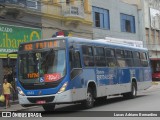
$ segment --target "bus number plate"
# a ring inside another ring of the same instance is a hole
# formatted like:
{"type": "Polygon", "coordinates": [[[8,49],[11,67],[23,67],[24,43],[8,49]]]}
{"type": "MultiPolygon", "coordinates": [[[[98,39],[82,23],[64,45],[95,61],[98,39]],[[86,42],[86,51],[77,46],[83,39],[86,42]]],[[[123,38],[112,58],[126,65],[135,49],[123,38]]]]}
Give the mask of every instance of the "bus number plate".
{"type": "Polygon", "coordinates": [[[44,100],[39,100],[35,102],[38,104],[45,104],[47,102],[44,100]]]}

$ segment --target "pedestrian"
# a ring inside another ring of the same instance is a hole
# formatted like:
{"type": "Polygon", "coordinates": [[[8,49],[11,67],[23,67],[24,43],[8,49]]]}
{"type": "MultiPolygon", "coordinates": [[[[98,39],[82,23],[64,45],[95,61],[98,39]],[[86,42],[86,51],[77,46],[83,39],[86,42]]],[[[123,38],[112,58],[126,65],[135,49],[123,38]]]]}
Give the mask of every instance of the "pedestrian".
{"type": "Polygon", "coordinates": [[[4,95],[6,104],[6,110],[9,106],[10,108],[10,103],[9,99],[10,99],[11,90],[12,88],[14,92],[14,90],[10,83],[9,84],[6,78],[4,78],[4,79],[3,83],[4,81],[3,85],[2,94],[4,95]]]}

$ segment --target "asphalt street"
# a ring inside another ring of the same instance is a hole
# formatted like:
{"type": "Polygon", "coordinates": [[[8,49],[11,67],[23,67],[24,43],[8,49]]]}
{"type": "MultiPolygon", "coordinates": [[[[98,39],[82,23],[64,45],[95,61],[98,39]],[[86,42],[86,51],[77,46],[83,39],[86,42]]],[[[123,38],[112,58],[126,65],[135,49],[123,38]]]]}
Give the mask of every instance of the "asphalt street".
{"type": "MultiPolygon", "coordinates": [[[[45,113],[42,107],[39,107],[27,109],[24,111],[32,111],[44,113],[48,116],[54,116],[56,112],[58,113],[62,111],[67,111],[67,115],[66,113],[64,113],[64,117],[67,116],[71,116],[75,114],[77,114],[77,115],[82,112],[86,112],[87,114],[91,114],[87,116],[93,116],[92,114],[98,112],[97,113],[97,115],[103,111],[140,111],[160,111],[160,103],[159,105],[160,97],[160,85],[153,85],[152,87],[146,90],[139,92],[138,91],[138,96],[134,99],[124,99],[122,96],[110,97],[104,102],[100,102],[95,104],[94,108],[90,109],[86,109],[80,104],[58,105],[56,105],[56,109],[54,115],[51,113],[47,114],[46,111],[45,113]],[[93,112],[94,111],[96,112],[93,112]]],[[[63,116],[63,113],[59,115],[62,116],[63,116]]]]}
{"type": "MultiPolygon", "coordinates": [[[[56,108],[55,112],[49,113],[45,112],[42,107],[36,107],[23,110],[23,112],[34,112],[41,113],[43,117],[44,118],[31,118],[35,120],[40,120],[40,119],[44,120],[48,119],[47,120],[53,119],[51,120],[74,120],[72,119],[81,120],[95,120],[99,119],[106,120],[124,120],[122,119],[128,120],[132,120],[136,119],[143,120],[149,120],[154,119],[152,120],[160,119],[157,117],[120,117],[116,116],[112,117],[107,117],[106,113],[107,114],[111,112],[111,111],[116,114],[117,114],[120,112],[129,112],[134,114],[136,112],[142,112],[156,113],[154,112],[160,113],[160,103],[159,105],[160,97],[160,84],[156,85],[154,85],[150,88],[144,91],[138,92],[138,96],[134,99],[125,99],[121,96],[113,97],[108,98],[105,102],[101,103],[100,102],[95,104],[94,108],[90,109],[87,109],[83,108],[81,104],[59,105],[57,105],[56,108]]],[[[22,119],[22,118],[12,118],[13,119],[17,120],[22,119]]],[[[10,118],[6,118],[9,120],[10,118]]],[[[24,119],[26,119],[27,118],[23,118],[24,119]]]]}

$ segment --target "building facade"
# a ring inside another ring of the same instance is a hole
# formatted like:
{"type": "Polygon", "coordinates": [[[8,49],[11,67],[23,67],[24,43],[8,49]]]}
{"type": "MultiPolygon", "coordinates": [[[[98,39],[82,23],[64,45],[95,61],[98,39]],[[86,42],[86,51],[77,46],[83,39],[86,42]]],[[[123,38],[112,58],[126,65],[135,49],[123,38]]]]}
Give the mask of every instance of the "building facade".
{"type": "Polygon", "coordinates": [[[92,26],[91,7],[91,1],[89,0],[43,0],[42,5],[42,28],[43,38],[50,38],[54,36],[60,35],[69,36],[73,36],[85,38],[92,38],[92,26]]]}
{"type": "Polygon", "coordinates": [[[111,37],[127,39],[134,40],[145,41],[144,31],[144,27],[143,16],[142,17],[143,11],[141,7],[142,6],[133,5],[128,3],[127,4],[128,0],[92,0],[92,7],[93,25],[93,38],[95,39],[99,38],[103,39],[106,37],[111,37]]]}
{"type": "Polygon", "coordinates": [[[146,43],[147,47],[149,50],[150,57],[151,61],[152,69],[153,73],[158,72],[160,72],[160,1],[158,0],[143,0],[144,7],[145,23],[146,43]]]}
{"type": "Polygon", "coordinates": [[[28,42],[26,41],[41,39],[42,37],[41,28],[41,6],[39,1],[37,0],[0,0],[0,48],[0,92],[2,88],[3,79],[4,77],[8,78],[8,81],[14,84],[15,65],[16,63],[16,54],[7,54],[9,53],[17,51],[18,49],[19,44],[23,42],[28,42]],[[8,56],[11,59],[7,59],[8,56]]]}

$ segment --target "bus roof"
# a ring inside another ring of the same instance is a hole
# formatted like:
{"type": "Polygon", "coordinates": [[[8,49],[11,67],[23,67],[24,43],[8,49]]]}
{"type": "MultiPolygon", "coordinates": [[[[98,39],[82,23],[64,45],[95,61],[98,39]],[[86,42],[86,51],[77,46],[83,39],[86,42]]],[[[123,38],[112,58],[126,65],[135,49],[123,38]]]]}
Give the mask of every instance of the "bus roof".
{"type": "Polygon", "coordinates": [[[23,43],[20,44],[24,44],[31,43],[43,41],[57,40],[64,39],[62,40],[67,39],[68,39],[70,43],[71,42],[83,44],[90,45],[98,45],[102,46],[107,45],[111,46],[120,47],[131,49],[137,50],[135,49],[139,50],[143,50],[147,51],[147,48],[143,48],[139,47],[130,46],[123,44],[111,43],[104,40],[102,40],[98,39],[100,40],[96,39],[98,40],[94,39],[96,40],[84,38],[72,37],[55,37],[53,38],[49,38],[40,40],[36,40],[23,43]]]}
{"type": "Polygon", "coordinates": [[[82,43],[82,44],[85,43],[96,45],[102,45],[100,46],[106,45],[118,47],[122,47],[130,49],[144,50],[147,51],[147,48],[138,47],[130,46],[129,46],[126,44],[127,45],[123,44],[111,43],[104,40],[99,40],[101,39],[94,40],[82,38],[70,37],[71,40],[75,42],[82,43]]]}

